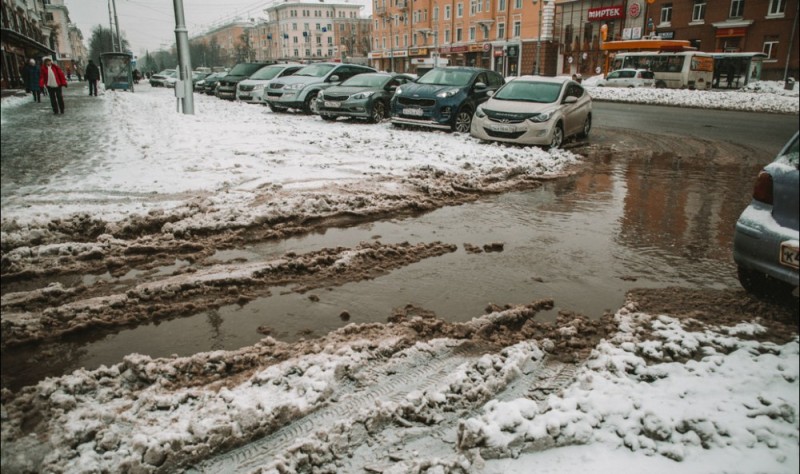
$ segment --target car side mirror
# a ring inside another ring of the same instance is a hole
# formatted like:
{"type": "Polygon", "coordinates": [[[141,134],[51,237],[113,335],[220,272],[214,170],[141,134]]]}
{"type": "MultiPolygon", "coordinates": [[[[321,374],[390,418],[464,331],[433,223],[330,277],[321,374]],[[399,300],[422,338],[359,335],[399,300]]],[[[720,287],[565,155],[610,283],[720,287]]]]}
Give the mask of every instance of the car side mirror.
{"type": "Polygon", "coordinates": [[[338,75],[333,75],[329,77],[329,82],[338,82],[340,79],[338,75]]]}
{"type": "Polygon", "coordinates": [[[474,87],[476,91],[477,90],[484,90],[488,87],[487,86],[486,84],[481,82],[477,82],[474,87]]]}
{"type": "Polygon", "coordinates": [[[579,99],[575,96],[568,96],[564,99],[563,103],[566,104],[572,104],[577,102],[578,100],[579,99]]]}
{"type": "Polygon", "coordinates": [[[389,92],[394,93],[396,91],[397,87],[397,85],[389,85],[387,89],[389,92]]]}
{"type": "Polygon", "coordinates": [[[495,91],[489,90],[489,92],[488,90],[486,94],[488,98],[489,97],[490,97],[494,95],[495,91]]]}

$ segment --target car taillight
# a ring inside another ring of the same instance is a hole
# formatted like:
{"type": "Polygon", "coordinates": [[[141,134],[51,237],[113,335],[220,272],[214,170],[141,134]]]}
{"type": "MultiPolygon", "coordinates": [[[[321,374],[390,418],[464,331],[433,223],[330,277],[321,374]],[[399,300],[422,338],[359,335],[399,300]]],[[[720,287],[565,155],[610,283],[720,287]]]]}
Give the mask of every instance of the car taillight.
{"type": "Polygon", "coordinates": [[[771,175],[763,170],[759,174],[756,180],[753,191],[753,199],[771,205],[773,204],[773,183],[771,175]]]}

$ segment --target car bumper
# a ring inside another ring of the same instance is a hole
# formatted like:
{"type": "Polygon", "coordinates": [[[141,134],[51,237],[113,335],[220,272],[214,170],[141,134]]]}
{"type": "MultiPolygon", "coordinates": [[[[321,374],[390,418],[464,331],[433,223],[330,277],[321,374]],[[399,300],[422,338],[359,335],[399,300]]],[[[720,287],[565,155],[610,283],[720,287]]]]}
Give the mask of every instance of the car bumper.
{"type": "Polygon", "coordinates": [[[412,106],[400,104],[396,99],[391,103],[391,122],[395,124],[400,124],[450,130],[457,111],[461,102],[451,101],[444,99],[439,99],[433,105],[425,106],[412,106]],[[409,113],[412,111],[416,112],[413,114],[409,113]]]}
{"type": "Polygon", "coordinates": [[[236,95],[236,99],[240,101],[251,103],[263,103],[263,89],[260,90],[246,91],[241,91],[237,90],[236,95]]]}
{"type": "Polygon", "coordinates": [[[733,253],[734,260],[739,266],[763,273],[778,280],[785,282],[794,287],[800,286],[800,275],[797,268],[780,263],[781,247],[784,243],[797,247],[800,236],[797,229],[793,229],[782,226],[773,219],[769,206],[753,203],[745,209],[737,222],[735,227],[733,253]]]}
{"type": "Polygon", "coordinates": [[[372,108],[372,104],[366,99],[364,100],[348,100],[340,102],[335,102],[340,105],[336,107],[331,107],[329,102],[326,107],[326,101],[322,100],[317,100],[317,108],[320,115],[325,115],[337,117],[343,116],[345,117],[368,118],[371,116],[372,108]]]}
{"type": "Polygon", "coordinates": [[[266,94],[265,100],[268,104],[284,108],[302,108],[304,104],[300,91],[291,91],[287,92],[281,91],[278,96],[274,92],[266,94]]]}
{"type": "Polygon", "coordinates": [[[223,99],[230,100],[234,100],[236,97],[236,93],[235,89],[223,88],[220,87],[217,93],[217,97],[223,99]]]}
{"type": "Polygon", "coordinates": [[[551,143],[554,124],[554,120],[538,123],[531,122],[526,120],[520,123],[503,123],[495,122],[485,117],[481,118],[474,115],[471,125],[470,134],[473,136],[482,140],[503,142],[530,145],[548,145],[551,143]]]}

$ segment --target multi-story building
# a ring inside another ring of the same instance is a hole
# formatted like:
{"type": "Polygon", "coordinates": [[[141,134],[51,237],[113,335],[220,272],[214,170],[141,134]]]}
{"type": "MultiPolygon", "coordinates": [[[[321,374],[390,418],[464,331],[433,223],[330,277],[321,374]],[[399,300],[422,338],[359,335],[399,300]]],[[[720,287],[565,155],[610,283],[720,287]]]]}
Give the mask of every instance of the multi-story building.
{"type": "Polygon", "coordinates": [[[415,72],[419,69],[442,64],[487,67],[507,75],[530,74],[538,71],[543,74],[555,74],[555,46],[553,42],[553,17],[556,2],[549,0],[373,0],[373,41],[371,57],[374,67],[401,72],[415,72]]]}
{"type": "Polygon", "coordinates": [[[70,31],[72,24],[69,17],[69,11],[63,0],[45,0],[45,22],[51,27],[50,42],[50,46],[56,53],[54,59],[66,73],[71,73],[83,58],[77,58],[74,54],[72,40],[73,36],[70,31]]]}
{"type": "Polygon", "coordinates": [[[2,55],[0,55],[0,89],[24,87],[21,76],[21,72],[26,61],[31,58],[39,59],[45,55],[55,56],[55,51],[50,45],[50,29],[45,22],[45,0],[0,0],[0,40],[2,44],[2,55]]]}
{"type": "Polygon", "coordinates": [[[82,70],[84,69],[87,63],[89,55],[88,56],[88,51],[85,45],[83,35],[80,29],[74,24],[68,24],[68,35],[71,48],[71,56],[73,60],[75,68],[73,70],[78,67],[82,70]]]}
{"type": "Polygon", "coordinates": [[[264,10],[268,19],[256,27],[255,36],[259,49],[256,56],[263,60],[319,61],[323,60],[357,62],[366,62],[369,40],[369,19],[359,18],[363,5],[340,2],[333,2],[301,0],[286,0],[270,5],[264,10]]]}
{"type": "Polygon", "coordinates": [[[555,27],[558,40],[557,69],[559,73],[596,74],[606,59],[600,46],[602,39],[601,28],[605,25],[608,40],[633,40],[656,35],[664,39],[687,40],[701,52],[762,52],[767,55],[761,70],[761,79],[783,79],[785,73],[794,78],[798,73],[798,43],[797,24],[798,0],[654,0],[652,4],[645,0],[568,0],[557,2],[555,27]]]}
{"type": "Polygon", "coordinates": [[[242,57],[244,42],[249,40],[252,48],[252,39],[249,35],[254,25],[252,22],[236,20],[212,27],[209,31],[191,38],[192,43],[202,42],[208,46],[212,44],[219,48],[218,55],[221,64],[215,64],[212,66],[232,66],[238,62],[257,60],[253,55],[253,50],[246,53],[252,57],[242,57]]]}

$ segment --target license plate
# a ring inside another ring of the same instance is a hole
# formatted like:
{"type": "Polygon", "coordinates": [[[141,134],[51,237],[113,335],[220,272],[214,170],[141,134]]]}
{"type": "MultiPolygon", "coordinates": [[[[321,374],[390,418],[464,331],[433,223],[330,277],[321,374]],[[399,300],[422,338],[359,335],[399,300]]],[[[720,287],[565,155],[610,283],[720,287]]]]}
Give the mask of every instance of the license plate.
{"type": "Polygon", "coordinates": [[[238,97],[242,100],[250,100],[252,97],[249,95],[241,95],[238,97]]]}
{"type": "Polygon", "coordinates": [[[422,116],[423,114],[423,110],[419,108],[404,108],[402,112],[404,114],[402,115],[418,116],[422,116]]]}
{"type": "Polygon", "coordinates": [[[800,268],[800,253],[798,250],[798,241],[790,241],[788,242],[784,242],[781,244],[780,259],[780,263],[787,266],[794,268],[800,268]]]}
{"type": "Polygon", "coordinates": [[[324,107],[329,108],[337,108],[341,107],[341,103],[333,101],[324,101],[324,107]]]}
{"type": "Polygon", "coordinates": [[[489,127],[492,130],[497,132],[501,132],[510,133],[514,131],[514,127],[507,125],[500,125],[490,124],[489,127]]]}

